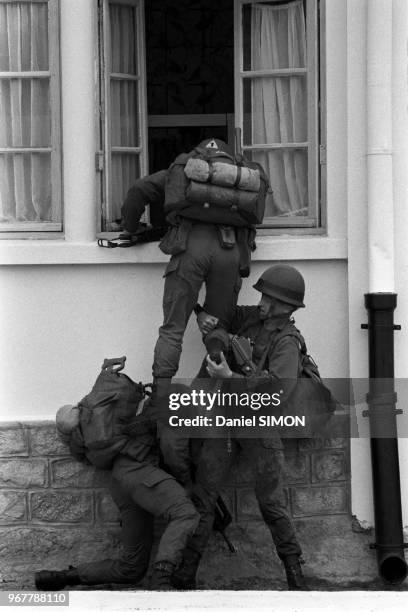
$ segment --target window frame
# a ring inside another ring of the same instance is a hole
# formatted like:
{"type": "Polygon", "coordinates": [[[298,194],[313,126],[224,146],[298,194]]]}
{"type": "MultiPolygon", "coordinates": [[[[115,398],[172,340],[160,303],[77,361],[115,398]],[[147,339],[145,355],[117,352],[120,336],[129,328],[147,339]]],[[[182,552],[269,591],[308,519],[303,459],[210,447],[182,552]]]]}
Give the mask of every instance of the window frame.
{"type": "Polygon", "coordinates": [[[139,161],[139,172],[141,177],[148,173],[148,133],[147,110],[147,96],[145,30],[145,21],[144,0],[98,0],[98,44],[99,66],[99,139],[98,150],[96,154],[96,169],[99,174],[98,191],[99,213],[97,223],[97,233],[109,231],[104,225],[105,220],[112,209],[112,153],[128,153],[136,155],[139,161]],[[138,116],[138,139],[139,145],[135,147],[120,147],[111,145],[111,81],[115,80],[131,80],[137,84],[138,116]],[[135,28],[136,36],[135,53],[136,75],[129,75],[111,72],[110,39],[110,20],[109,5],[128,5],[135,9],[135,28]]]}
{"type": "MultiPolygon", "coordinates": [[[[290,233],[297,234],[321,234],[325,232],[326,215],[325,206],[325,171],[326,167],[324,138],[323,87],[323,59],[321,55],[323,30],[322,8],[319,0],[306,0],[306,10],[307,74],[308,116],[308,176],[309,214],[304,217],[299,216],[287,217],[267,217],[258,228],[258,235],[290,233]]],[[[234,0],[234,29],[235,119],[235,123],[242,151],[277,149],[288,148],[287,144],[281,145],[265,143],[261,145],[247,145],[243,144],[244,90],[244,80],[260,76],[283,76],[297,72],[297,70],[244,70],[243,61],[243,6],[257,4],[260,0],[234,0]]],[[[288,143],[292,149],[300,143],[288,143]]]]}
{"type": "Polygon", "coordinates": [[[47,71],[0,71],[0,79],[4,80],[14,78],[26,79],[43,78],[49,79],[50,127],[50,147],[0,147],[0,155],[12,155],[16,153],[29,153],[50,154],[51,207],[53,212],[60,221],[40,222],[24,222],[0,223],[0,239],[32,238],[57,239],[61,238],[63,230],[62,170],[62,134],[60,58],[60,9],[59,0],[0,0],[0,4],[47,4],[48,8],[48,57],[49,65],[47,71]]]}

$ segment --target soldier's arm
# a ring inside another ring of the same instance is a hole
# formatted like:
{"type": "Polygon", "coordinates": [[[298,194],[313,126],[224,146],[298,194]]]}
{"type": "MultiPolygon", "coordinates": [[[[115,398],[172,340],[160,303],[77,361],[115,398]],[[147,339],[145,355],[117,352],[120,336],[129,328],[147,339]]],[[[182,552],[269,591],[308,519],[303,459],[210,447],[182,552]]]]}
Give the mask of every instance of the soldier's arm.
{"type": "Polygon", "coordinates": [[[248,327],[252,324],[255,324],[259,319],[259,312],[257,306],[235,306],[229,330],[230,334],[239,334],[241,329],[248,327]]]}
{"type": "Polygon", "coordinates": [[[288,397],[296,385],[300,368],[300,353],[298,341],[294,337],[286,336],[280,340],[276,346],[270,352],[268,358],[268,370],[261,373],[261,377],[267,379],[277,381],[282,381],[282,386],[284,393],[284,397],[288,397]]]}
{"type": "Polygon", "coordinates": [[[131,233],[137,231],[140,219],[147,205],[156,206],[164,203],[165,191],[165,181],[168,170],[162,170],[148,176],[137,180],[129,190],[124,201],[121,209],[122,217],[122,221],[124,229],[131,233]]]}

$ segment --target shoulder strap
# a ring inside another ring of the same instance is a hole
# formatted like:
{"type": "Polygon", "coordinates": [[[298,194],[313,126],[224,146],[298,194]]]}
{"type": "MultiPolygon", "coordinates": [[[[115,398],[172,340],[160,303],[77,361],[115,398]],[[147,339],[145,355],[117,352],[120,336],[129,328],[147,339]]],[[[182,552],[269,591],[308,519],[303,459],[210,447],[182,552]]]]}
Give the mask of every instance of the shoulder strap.
{"type": "Polygon", "coordinates": [[[218,157],[228,158],[230,159],[235,163],[237,162],[236,161],[233,156],[232,156],[227,153],[222,151],[216,152],[212,151],[210,152],[204,148],[198,147],[197,146],[194,150],[195,153],[201,156],[208,161],[210,159],[215,159],[218,157]]]}
{"type": "Polygon", "coordinates": [[[299,343],[299,349],[302,356],[307,354],[307,349],[305,341],[301,333],[296,329],[292,323],[290,326],[288,325],[275,336],[271,338],[266,347],[259,362],[257,367],[257,371],[260,372],[264,365],[268,355],[271,349],[275,347],[279,342],[281,340],[286,337],[293,337],[297,339],[299,343]]]}
{"type": "Polygon", "coordinates": [[[183,166],[187,163],[188,159],[194,156],[195,152],[195,150],[194,150],[187,153],[182,153],[177,156],[172,163],[169,168],[170,170],[173,166],[178,165],[183,165],[183,166]]]}

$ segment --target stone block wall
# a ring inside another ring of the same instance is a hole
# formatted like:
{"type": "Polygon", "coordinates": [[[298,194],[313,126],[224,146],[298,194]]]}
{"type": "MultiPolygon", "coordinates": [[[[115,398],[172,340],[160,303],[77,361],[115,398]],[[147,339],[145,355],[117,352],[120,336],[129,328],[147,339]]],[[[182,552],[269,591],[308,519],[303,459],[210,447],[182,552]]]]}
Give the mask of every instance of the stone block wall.
{"type": "MultiPolygon", "coordinates": [[[[119,514],[106,488],[108,474],[77,462],[68,455],[67,447],[58,440],[53,422],[5,423],[0,426],[0,589],[33,588],[33,572],[39,569],[62,569],[71,564],[118,554],[120,543],[119,514]]],[[[347,440],[334,439],[321,442],[310,440],[286,441],[286,496],[308,563],[309,573],[338,580],[365,579],[375,576],[375,564],[368,550],[367,535],[353,533],[349,507],[349,450],[347,440]],[[354,564],[345,550],[346,542],[354,552],[354,564]]],[[[232,556],[219,534],[214,534],[200,570],[201,588],[272,588],[274,579],[283,584],[282,569],[271,544],[270,535],[261,518],[251,484],[252,473],[241,457],[234,468],[223,495],[235,521],[227,530],[238,551],[232,556]]]]}

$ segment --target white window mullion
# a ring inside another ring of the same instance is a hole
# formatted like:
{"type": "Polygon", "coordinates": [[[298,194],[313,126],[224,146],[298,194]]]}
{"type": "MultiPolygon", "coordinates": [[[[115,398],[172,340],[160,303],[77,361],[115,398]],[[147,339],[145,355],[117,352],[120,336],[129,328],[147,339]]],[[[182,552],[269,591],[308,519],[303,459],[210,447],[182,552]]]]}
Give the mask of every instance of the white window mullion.
{"type": "Polygon", "coordinates": [[[307,70],[308,74],[307,79],[308,103],[308,139],[309,143],[308,160],[308,179],[309,201],[309,215],[317,218],[319,201],[318,191],[319,171],[318,125],[318,115],[319,111],[318,106],[318,72],[317,68],[318,50],[318,18],[317,3],[311,0],[307,0],[306,10],[307,56],[307,70]]]}
{"type": "Polygon", "coordinates": [[[62,198],[62,183],[61,150],[60,125],[61,121],[60,98],[60,67],[59,54],[53,51],[59,48],[60,33],[59,28],[59,8],[56,0],[50,0],[49,4],[48,25],[48,34],[50,50],[49,56],[50,80],[51,129],[51,189],[52,211],[52,218],[61,218],[62,198]]]}
{"type": "Polygon", "coordinates": [[[148,173],[148,148],[147,95],[146,57],[145,28],[145,21],[144,0],[139,0],[137,11],[137,39],[139,42],[137,55],[138,57],[138,102],[139,106],[138,110],[139,116],[138,124],[139,128],[139,143],[141,148],[140,161],[140,172],[142,177],[148,173]]]}
{"type": "Polygon", "coordinates": [[[110,81],[111,67],[111,58],[110,54],[111,42],[109,14],[109,0],[103,0],[102,12],[103,34],[102,44],[103,70],[102,106],[103,112],[103,120],[102,124],[103,136],[104,160],[104,165],[103,170],[104,174],[103,181],[103,215],[107,218],[111,218],[112,191],[111,170],[111,95],[110,91],[111,85],[110,81]]]}

